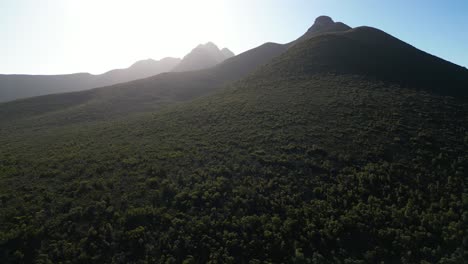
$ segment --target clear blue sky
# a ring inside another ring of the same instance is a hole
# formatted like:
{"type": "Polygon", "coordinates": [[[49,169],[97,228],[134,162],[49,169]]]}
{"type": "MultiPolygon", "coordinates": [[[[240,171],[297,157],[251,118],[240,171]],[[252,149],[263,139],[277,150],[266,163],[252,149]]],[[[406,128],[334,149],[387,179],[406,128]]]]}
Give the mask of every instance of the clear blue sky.
{"type": "Polygon", "coordinates": [[[54,74],[78,72],[101,73],[111,69],[127,67],[135,61],[148,58],[160,59],[167,56],[182,57],[198,44],[210,41],[239,53],[269,41],[283,43],[288,42],[303,34],[318,15],[329,15],[336,21],[341,21],[353,27],[365,25],[379,28],[425,51],[463,66],[468,66],[468,0],[398,0],[388,1],[366,0],[265,0],[174,0],[168,1],[142,0],[0,0],[0,73],[54,74]]]}

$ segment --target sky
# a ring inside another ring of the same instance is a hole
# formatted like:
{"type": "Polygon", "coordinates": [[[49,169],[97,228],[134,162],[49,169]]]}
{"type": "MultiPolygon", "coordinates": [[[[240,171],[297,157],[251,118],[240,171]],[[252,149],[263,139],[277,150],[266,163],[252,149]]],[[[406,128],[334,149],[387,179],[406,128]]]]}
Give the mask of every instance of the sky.
{"type": "Polygon", "coordinates": [[[387,1],[363,0],[173,0],[0,0],[0,74],[62,74],[80,72],[99,74],[115,68],[127,68],[136,61],[149,58],[158,59],[165,57],[182,57],[199,44],[211,41],[217,44],[220,48],[227,47],[237,54],[267,42],[287,43],[302,35],[313,23],[317,16],[327,15],[352,27],[365,25],[378,28],[422,50],[468,68],[468,0],[399,0],[387,1]]]}

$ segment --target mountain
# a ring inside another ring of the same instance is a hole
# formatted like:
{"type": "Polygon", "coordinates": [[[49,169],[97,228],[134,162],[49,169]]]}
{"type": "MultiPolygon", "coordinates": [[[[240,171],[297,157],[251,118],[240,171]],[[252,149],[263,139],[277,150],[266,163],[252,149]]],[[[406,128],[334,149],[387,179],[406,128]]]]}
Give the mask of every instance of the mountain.
{"type": "Polygon", "coordinates": [[[420,50],[380,30],[370,27],[359,27],[347,31],[323,34],[297,44],[299,47],[289,54],[294,54],[295,59],[286,58],[288,66],[283,70],[295,75],[297,71],[313,73],[318,72],[325,72],[339,74],[356,74],[373,78],[377,80],[398,84],[404,86],[457,97],[468,97],[468,73],[467,69],[434,56],[420,50]]]}
{"type": "MultiPolygon", "coordinates": [[[[108,85],[126,82],[134,80],[141,79],[156,75],[160,73],[167,72],[171,70],[181,62],[181,59],[177,58],[172,58],[168,57],[160,60],[159,61],[151,59],[144,60],[138,61],[126,69],[120,69],[112,70],[101,75],[97,76],[97,82],[101,83],[105,83],[108,85]]],[[[101,86],[106,86],[104,85],[98,85],[101,86]]],[[[99,86],[95,86],[94,88],[99,86]]]]}
{"type": "Polygon", "coordinates": [[[87,73],[83,73],[60,75],[0,75],[0,102],[2,102],[48,94],[60,93],[83,90],[130,81],[147,77],[172,70],[180,61],[180,59],[172,58],[165,58],[159,61],[151,59],[137,62],[128,68],[113,70],[100,75],[94,75],[87,73]]]}
{"type": "Polygon", "coordinates": [[[183,58],[181,62],[173,69],[174,72],[178,72],[191,71],[209,68],[216,65],[235,55],[229,49],[225,48],[221,50],[212,42],[207,42],[209,43],[199,45],[183,58]]]}
{"type": "Polygon", "coordinates": [[[236,56],[235,55],[232,51],[227,48],[223,48],[222,50],[221,48],[221,52],[227,60],[229,58],[236,56]]]}
{"type": "MultiPolygon", "coordinates": [[[[173,70],[177,72],[208,68],[213,66],[235,55],[229,49],[225,48],[221,50],[214,44],[210,42],[204,45],[200,45],[187,55],[179,65],[180,60],[173,58],[167,58],[160,61],[148,60],[138,62],[126,69],[113,70],[101,75],[92,75],[87,73],[83,73],[63,75],[0,75],[0,102],[11,101],[17,99],[32,97],[41,95],[86,90],[144,78],[173,70]]],[[[305,34],[295,41],[284,45],[289,48],[294,43],[298,43],[309,38],[321,33],[345,30],[349,27],[341,23],[330,22],[331,18],[324,16],[317,18],[312,26],[305,34]]],[[[282,53],[286,48],[276,48],[277,53],[271,54],[270,46],[266,44],[264,52],[257,48],[259,54],[264,53],[270,55],[259,61],[264,62],[282,53]]],[[[238,69],[244,72],[262,63],[254,63],[252,67],[247,67],[247,70],[238,69]]],[[[245,59],[253,63],[253,59],[245,58],[245,59]]]]}
{"type": "Polygon", "coordinates": [[[349,26],[341,22],[334,22],[333,19],[327,16],[321,16],[317,17],[313,25],[308,29],[306,33],[294,41],[287,44],[286,45],[290,47],[297,43],[299,43],[303,41],[324,33],[346,31],[352,29],[349,26]]]}
{"type": "Polygon", "coordinates": [[[466,202],[464,185],[468,169],[468,104],[466,80],[467,70],[421,51],[377,29],[365,26],[342,32],[322,33],[291,46],[269,43],[229,59],[213,68],[200,71],[163,74],[134,82],[82,92],[40,97],[0,105],[0,117],[8,114],[12,118],[0,120],[0,255],[4,263],[24,262],[131,263],[149,262],[173,263],[462,263],[467,259],[465,247],[466,202]],[[94,113],[114,113],[119,106],[122,110],[118,118],[95,119],[94,113]],[[162,98],[179,99],[165,107],[151,108],[162,98]],[[24,111],[27,104],[50,108],[47,112],[24,111]],[[217,73],[236,80],[223,87],[217,73]],[[233,76],[241,76],[244,64],[252,68],[240,81],[233,76]],[[146,112],[131,110],[146,104],[146,112]],[[441,73],[422,75],[421,69],[441,73]],[[79,123],[80,117],[93,122],[79,123]]]}
{"type": "Polygon", "coordinates": [[[0,124],[4,121],[14,121],[20,119],[32,119],[40,122],[50,122],[57,124],[84,122],[117,118],[136,113],[154,111],[170,104],[181,102],[212,93],[222,88],[224,85],[240,79],[285,51],[286,47],[280,44],[267,43],[258,47],[228,59],[212,68],[197,71],[164,73],[148,78],[101,88],[78,92],[49,95],[0,104],[0,124]],[[50,120],[47,116],[54,117],[50,120]]]}
{"type": "MultiPolygon", "coordinates": [[[[195,71],[166,73],[149,78],[102,88],[71,94],[61,94],[29,99],[4,105],[0,109],[0,120],[13,120],[32,117],[51,113],[55,119],[54,124],[107,119],[111,117],[121,117],[132,113],[154,111],[170,104],[177,102],[190,100],[194,98],[212,93],[228,84],[244,77],[262,65],[267,63],[287,50],[292,44],[279,44],[269,42],[230,58],[211,68],[195,71]]],[[[318,18],[308,31],[295,42],[298,43],[314,36],[312,29],[317,27],[318,18]]],[[[218,50],[217,46],[208,43],[207,45],[199,45],[212,50],[218,50]]]]}

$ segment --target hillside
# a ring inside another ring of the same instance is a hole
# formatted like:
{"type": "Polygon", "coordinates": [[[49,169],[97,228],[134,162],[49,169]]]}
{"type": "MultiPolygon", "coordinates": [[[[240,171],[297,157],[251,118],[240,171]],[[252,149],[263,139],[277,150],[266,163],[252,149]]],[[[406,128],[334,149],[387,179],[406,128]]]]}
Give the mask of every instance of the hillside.
{"type": "MultiPolygon", "coordinates": [[[[149,78],[102,88],[70,94],[61,94],[28,99],[0,105],[0,123],[4,124],[27,118],[22,124],[27,126],[44,125],[71,123],[107,120],[111,118],[118,118],[132,114],[155,111],[167,105],[185,101],[212,93],[222,88],[227,84],[245,77],[260,66],[266,64],[289,48],[291,44],[266,43],[257,47],[230,58],[209,69],[189,72],[175,72],[163,74],[149,78]]],[[[335,27],[321,27],[321,19],[317,19],[305,34],[294,43],[299,43],[312,37],[326,32],[328,28],[335,31],[335,27]]],[[[217,50],[214,45],[200,45],[217,50]]]]}
{"type": "Polygon", "coordinates": [[[295,75],[298,71],[306,73],[326,72],[344,74],[358,74],[374,78],[378,80],[396,83],[405,86],[435,92],[446,95],[468,97],[468,70],[464,68],[424,52],[380,30],[369,27],[360,27],[343,32],[323,34],[319,37],[297,44],[299,46],[294,51],[289,53],[291,57],[283,57],[283,61],[275,62],[284,65],[281,69],[295,75]]]}
{"type": "MultiPolygon", "coordinates": [[[[248,55],[238,55],[210,70],[186,73],[169,73],[131,83],[135,89],[132,94],[125,84],[94,90],[90,93],[72,93],[59,96],[54,102],[66,104],[64,99],[77,100],[83,119],[106,108],[112,114],[112,104],[132,108],[131,100],[119,101],[127,97],[163,96],[175,87],[187,101],[151,112],[83,124],[56,119],[60,116],[73,118],[73,109],[50,105],[54,110],[45,115],[30,113],[0,129],[0,256],[4,262],[145,263],[461,263],[466,259],[466,191],[464,186],[468,169],[468,105],[465,82],[466,70],[420,51],[378,30],[365,27],[339,33],[321,34],[295,45],[245,78],[198,100],[186,94],[185,81],[176,83],[182,76],[191,82],[223,73],[241,72],[248,55]],[[420,69],[442,73],[424,75],[420,69]],[[95,104],[87,96],[104,100],[95,104]]],[[[276,44],[267,44],[251,53],[275,55],[285,46],[276,44]]],[[[14,115],[20,102],[0,106],[14,115]]],[[[198,87],[206,90],[205,80],[198,87]]]]}
{"type": "Polygon", "coordinates": [[[88,73],[84,73],[60,75],[23,75],[19,74],[13,75],[0,75],[0,103],[17,99],[25,98],[49,94],[69,92],[74,91],[87,90],[93,88],[110,85],[118,83],[130,81],[156,75],[163,72],[167,72],[171,70],[179,63],[180,59],[172,58],[165,58],[159,61],[153,60],[138,61],[127,69],[120,69],[114,70],[98,75],[93,75],[88,73]]]}
{"type": "Polygon", "coordinates": [[[44,96],[0,104],[0,125],[5,126],[19,122],[21,126],[30,127],[48,125],[59,125],[74,123],[102,121],[112,119],[116,119],[139,113],[156,111],[168,105],[186,101],[215,92],[226,85],[247,75],[258,67],[268,62],[273,58],[285,51],[284,45],[268,43],[229,59],[213,68],[198,71],[165,73],[148,78],[101,88],[85,91],[44,96]]]}
{"type": "Polygon", "coordinates": [[[213,42],[207,42],[209,43],[199,45],[186,55],[182,60],[172,71],[177,72],[193,71],[212,67],[220,63],[229,58],[234,56],[234,53],[228,49],[224,47],[221,51],[213,42]]]}

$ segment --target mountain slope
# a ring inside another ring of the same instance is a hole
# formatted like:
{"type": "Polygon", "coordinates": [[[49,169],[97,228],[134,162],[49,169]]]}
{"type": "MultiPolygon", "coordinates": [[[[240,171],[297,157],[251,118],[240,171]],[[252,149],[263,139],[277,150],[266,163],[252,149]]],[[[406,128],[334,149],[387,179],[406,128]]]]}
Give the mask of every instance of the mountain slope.
{"type": "Polygon", "coordinates": [[[468,70],[464,68],[419,50],[384,32],[370,27],[360,27],[344,32],[324,34],[320,36],[298,44],[300,47],[290,53],[294,58],[283,58],[288,61],[283,68],[291,73],[297,71],[312,73],[317,72],[325,72],[357,74],[373,77],[379,80],[391,82],[410,87],[438,92],[445,95],[468,97],[468,70]]]}
{"type": "MultiPolygon", "coordinates": [[[[152,111],[172,103],[192,99],[196,97],[208,94],[222,88],[226,84],[242,78],[252,72],[258,67],[267,63],[287,50],[292,45],[286,44],[266,43],[260,46],[228,59],[210,69],[191,72],[170,73],[146,79],[85,92],[74,95],[70,94],[29,99],[24,101],[7,104],[0,106],[0,122],[15,120],[26,117],[36,119],[39,115],[41,120],[48,120],[53,119],[55,124],[94,120],[102,120],[110,118],[123,116],[134,113],[152,111]],[[50,119],[42,115],[52,112],[50,119]],[[76,101],[72,102],[75,96],[76,101]]],[[[323,33],[327,31],[315,23],[296,43],[303,41],[315,36],[315,32],[323,33]]],[[[322,21],[318,18],[316,23],[322,21]]],[[[32,120],[32,124],[37,124],[32,120]]]]}
{"type": "MultiPolygon", "coordinates": [[[[271,43],[266,44],[229,59],[213,68],[199,71],[175,73],[168,73],[137,81],[77,93],[40,97],[0,105],[0,122],[2,126],[41,127],[52,125],[60,126],[72,123],[93,122],[122,118],[133,114],[156,111],[168,105],[189,100],[215,92],[227,84],[245,76],[259,66],[269,62],[273,58],[287,50],[288,46],[271,43]]],[[[362,27],[342,32],[322,34],[300,43],[286,55],[270,63],[273,65],[280,64],[288,67],[271,67],[265,69],[274,69],[280,72],[257,72],[269,76],[277,75],[281,77],[283,71],[295,76],[301,74],[329,73],[338,74],[355,74],[398,85],[459,97],[467,97],[467,70],[421,51],[379,30],[367,27],[362,27]]]]}
{"type": "MultiPolygon", "coordinates": [[[[464,226],[466,218],[465,184],[468,167],[468,101],[460,96],[464,89],[427,87],[425,79],[400,85],[406,76],[388,75],[385,65],[382,75],[370,70],[385,50],[373,48],[388,35],[375,29],[362,28],[344,33],[321,35],[296,45],[246,78],[217,93],[155,112],[85,126],[74,123],[59,127],[52,126],[23,129],[0,126],[0,151],[0,255],[5,262],[24,261],[102,263],[109,262],[238,263],[462,263],[466,259],[464,226]],[[440,91],[449,91],[453,96],[442,96],[440,91]],[[370,49],[367,57],[360,51],[370,49]]],[[[458,68],[440,60],[422,60],[420,56],[429,56],[402,44],[398,50],[418,62],[432,61],[428,68],[451,68],[458,77],[458,68]]],[[[388,59],[378,63],[399,65],[399,56],[383,57],[388,59]]],[[[175,72],[162,76],[178,76],[175,72]]],[[[408,70],[419,72],[411,66],[408,70]]]]}
{"type": "Polygon", "coordinates": [[[191,71],[209,68],[216,65],[235,55],[231,51],[226,48],[220,50],[213,42],[207,42],[209,43],[199,45],[183,58],[181,62],[173,69],[174,72],[178,72],[191,71]]]}
{"type": "MultiPolygon", "coordinates": [[[[174,68],[178,63],[178,59],[163,59],[162,62],[169,62],[169,65],[165,65],[162,70],[151,60],[138,62],[128,69],[114,70],[101,75],[94,76],[86,73],[68,75],[46,76],[10,75],[0,75],[0,102],[1,102],[47,94],[75,91],[86,90],[92,88],[115,84],[143,78],[147,77],[171,70],[178,72],[209,68],[235,55],[229,50],[225,48],[220,50],[212,43],[208,43],[204,45],[200,45],[192,51],[181,65],[174,68]],[[143,70],[135,65],[148,65],[155,64],[143,70]]],[[[283,49],[277,48],[278,52],[260,59],[264,62],[280,54],[279,50],[283,51],[294,44],[326,32],[342,31],[350,29],[347,25],[339,22],[335,22],[329,17],[323,16],[318,18],[305,34],[298,39],[290,43],[284,45],[283,49]]],[[[266,45],[266,51],[261,51],[257,48],[259,54],[264,53],[269,54],[271,51],[269,45],[266,45]]],[[[254,66],[259,65],[262,63],[254,63],[254,66]]],[[[254,59],[245,58],[250,61],[254,59]]],[[[254,58],[260,57],[257,54],[254,58]]],[[[256,67],[246,67],[249,69],[256,67]]]]}
{"type": "Polygon", "coordinates": [[[170,71],[178,64],[180,60],[175,58],[166,58],[159,61],[151,60],[141,61],[137,62],[128,68],[124,69],[113,70],[100,75],[92,75],[88,73],[83,73],[63,75],[0,75],[0,102],[49,94],[60,93],[84,90],[139,79],[155,75],[164,72],[170,71]]]}
{"type": "Polygon", "coordinates": [[[168,104],[185,101],[214,92],[229,83],[245,76],[261,65],[266,63],[287,49],[282,45],[272,43],[268,43],[226,60],[213,68],[203,70],[186,72],[170,72],[144,79],[86,91],[45,96],[26,99],[18,101],[0,104],[0,123],[5,124],[26,118],[25,124],[32,125],[45,122],[57,124],[90,121],[100,121],[141,112],[155,111],[168,104]]]}

